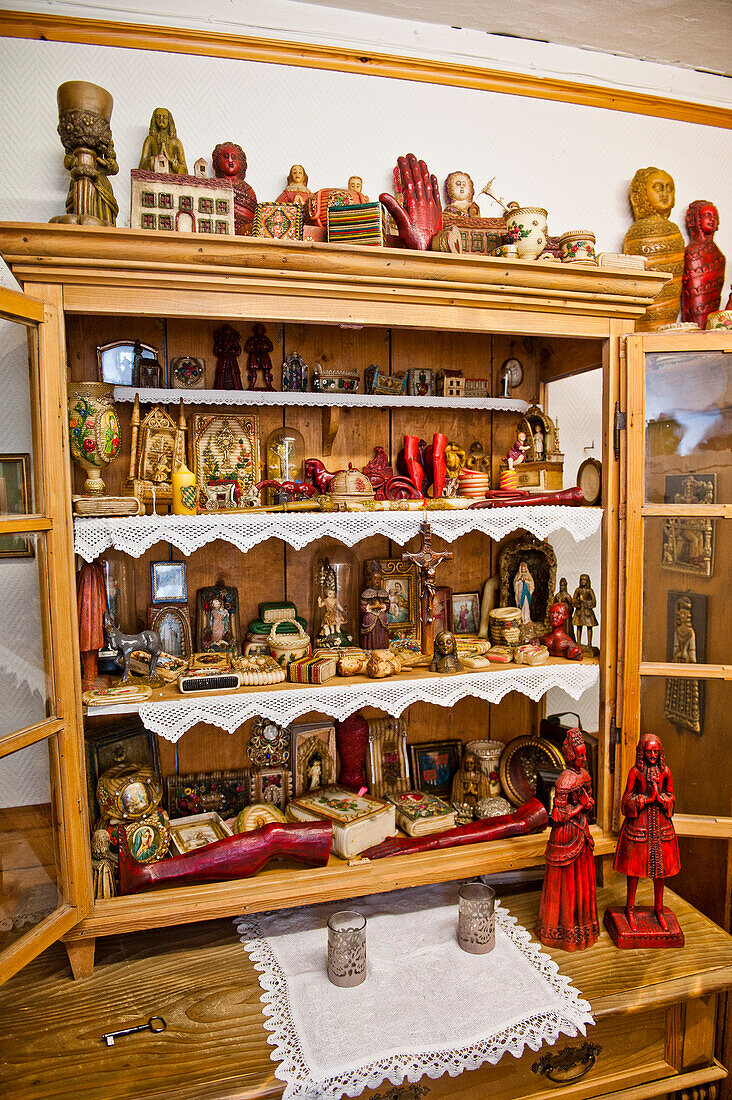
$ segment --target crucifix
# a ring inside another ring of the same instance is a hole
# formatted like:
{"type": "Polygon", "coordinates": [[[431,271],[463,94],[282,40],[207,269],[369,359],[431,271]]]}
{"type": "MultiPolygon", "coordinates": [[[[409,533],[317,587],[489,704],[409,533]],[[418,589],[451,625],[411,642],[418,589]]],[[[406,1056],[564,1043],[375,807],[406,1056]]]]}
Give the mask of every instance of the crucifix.
{"type": "Polygon", "coordinates": [[[415,553],[404,552],[401,559],[414,562],[418,567],[420,579],[421,624],[421,650],[424,655],[433,653],[434,631],[433,604],[435,593],[435,572],[438,565],[453,558],[452,552],[436,553],[431,546],[431,525],[425,521],[420,526],[420,535],[421,543],[419,551],[415,553]]]}

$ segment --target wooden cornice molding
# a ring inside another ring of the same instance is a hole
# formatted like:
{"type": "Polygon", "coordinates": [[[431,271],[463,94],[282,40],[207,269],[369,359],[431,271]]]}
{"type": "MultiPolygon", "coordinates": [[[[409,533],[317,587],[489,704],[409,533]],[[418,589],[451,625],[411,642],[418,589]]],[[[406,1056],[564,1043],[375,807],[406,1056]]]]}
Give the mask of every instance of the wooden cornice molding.
{"type": "Polygon", "coordinates": [[[550,100],[725,128],[732,128],[732,110],[721,107],[553,78],[493,70],[474,65],[466,65],[373,52],[365,54],[353,49],[181,28],[162,27],[105,20],[92,20],[47,14],[0,11],[0,34],[6,37],[62,42],[71,42],[243,60],[378,76],[550,100]]]}

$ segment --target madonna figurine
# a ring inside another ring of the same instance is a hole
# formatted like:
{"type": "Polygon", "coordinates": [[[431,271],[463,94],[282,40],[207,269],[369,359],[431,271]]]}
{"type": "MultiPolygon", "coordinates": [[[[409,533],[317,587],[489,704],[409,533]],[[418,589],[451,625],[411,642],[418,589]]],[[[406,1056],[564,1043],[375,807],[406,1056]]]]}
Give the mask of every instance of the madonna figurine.
{"type": "Polygon", "coordinates": [[[653,734],[644,734],[637,745],[635,765],[630,770],[621,806],[625,818],[618,842],[613,869],[627,876],[627,897],[625,910],[611,907],[605,911],[604,924],[618,948],[655,948],[684,946],[684,936],[672,911],[663,905],[664,879],[676,875],[680,869],[680,859],[677,839],[671,819],[675,803],[671,772],[666,764],[661,739],[653,734]],[[638,878],[652,878],[654,886],[654,907],[635,907],[638,878]]]}
{"type": "Polygon", "coordinates": [[[546,866],[536,935],[544,945],[571,951],[582,950],[593,945],[600,936],[596,897],[596,874],[593,854],[594,842],[589,829],[589,819],[595,804],[592,795],[590,776],[586,769],[586,748],[580,729],[569,729],[563,745],[563,753],[568,765],[556,781],[554,804],[551,812],[552,826],[545,854],[546,866]]]}
{"type": "Polygon", "coordinates": [[[583,654],[581,646],[571,639],[566,632],[568,620],[568,606],[564,603],[554,603],[549,612],[549,622],[551,629],[551,633],[543,637],[542,641],[547,647],[552,656],[573,660],[582,660],[583,654]]]}
{"type": "Polygon", "coordinates": [[[276,201],[279,203],[293,203],[304,205],[311,194],[308,184],[308,176],[301,164],[293,164],[288,175],[286,187],[278,197],[276,201]]]}
{"type": "Polygon", "coordinates": [[[682,321],[697,323],[701,329],[705,328],[707,315],[719,309],[725,270],[725,257],[712,238],[719,226],[719,214],[714,204],[705,200],[695,200],[687,209],[686,222],[691,240],[685,250],[682,283],[682,321]]]}

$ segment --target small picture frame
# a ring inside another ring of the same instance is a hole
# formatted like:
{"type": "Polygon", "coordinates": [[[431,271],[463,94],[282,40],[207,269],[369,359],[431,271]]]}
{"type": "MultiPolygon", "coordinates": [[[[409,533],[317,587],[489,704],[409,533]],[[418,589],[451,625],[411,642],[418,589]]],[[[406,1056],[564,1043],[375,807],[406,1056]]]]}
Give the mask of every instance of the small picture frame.
{"type": "Polygon", "coordinates": [[[136,349],[152,359],[157,359],[157,350],[152,346],[136,341],[116,341],[96,347],[98,380],[116,386],[133,386],[136,349]]]}
{"type": "Polygon", "coordinates": [[[337,767],[335,727],[332,722],[295,723],[291,727],[291,738],[290,759],[295,797],[314,789],[334,784],[337,778],[337,767]]]}
{"type": "Polygon", "coordinates": [[[383,587],[389,598],[387,610],[387,628],[391,640],[414,638],[419,639],[421,630],[418,575],[416,565],[412,562],[406,562],[400,559],[382,559],[377,562],[369,561],[366,568],[367,586],[371,585],[371,577],[376,567],[381,571],[383,587]]]}
{"type": "Polygon", "coordinates": [[[383,798],[390,793],[398,794],[410,791],[409,764],[406,721],[402,718],[387,717],[367,719],[369,735],[366,762],[367,781],[370,792],[374,797],[383,798]]]}
{"type": "Polygon", "coordinates": [[[252,769],[250,779],[250,800],[251,804],[260,803],[268,803],[284,811],[290,797],[291,791],[291,774],[289,770],[283,767],[271,767],[273,768],[252,769]]]}
{"type": "Polygon", "coordinates": [[[185,356],[172,359],[169,366],[170,377],[170,389],[202,389],[206,387],[205,360],[201,358],[190,356],[185,356]]]}
{"type": "Polygon", "coordinates": [[[238,589],[221,584],[199,589],[196,598],[196,649],[198,653],[210,652],[240,654],[241,640],[239,621],[238,589]]]}
{"type": "Polygon", "coordinates": [[[452,630],[457,635],[478,635],[480,624],[480,594],[476,592],[469,592],[465,593],[452,593],[452,630]]]}
{"type": "Polygon", "coordinates": [[[152,602],[154,605],[187,603],[187,563],[183,561],[160,561],[151,563],[152,602]]]}
{"type": "Polygon", "coordinates": [[[217,812],[211,811],[170,820],[170,844],[176,854],[182,854],[200,849],[225,838],[233,835],[229,827],[217,812]]]}
{"type": "Polygon", "coordinates": [[[155,606],[149,608],[150,628],[160,634],[163,651],[173,656],[189,661],[192,655],[192,638],[188,606],[182,607],[174,605],[164,605],[159,607],[155,606]]]}
{"type": "MultiPolygon", "coordinates": [[[[32,510],[31,501],[30,454],[26,453],[17,454],[0,454],[0,515],[12,516],[30,514],[32,510]]],[[[0,558],[31,558],[35,556],[34,537],[24,534],[0,535],[0,558]]]]}
{"type": "Polygon", "coordinates": [[[453,631],[453,615],[452,590],[450,586],[437,586],[435,590],[435,596],[433,602],[433,627],[435,637],[439,632],[449,631],[453,631]]]}
{"type": "Polygon", "coordinates": [[[463,744],[459,739],[410,744],[409,748],[413,782],[416,789],[450,800],[452,781],[460,766],[463,744]]]}

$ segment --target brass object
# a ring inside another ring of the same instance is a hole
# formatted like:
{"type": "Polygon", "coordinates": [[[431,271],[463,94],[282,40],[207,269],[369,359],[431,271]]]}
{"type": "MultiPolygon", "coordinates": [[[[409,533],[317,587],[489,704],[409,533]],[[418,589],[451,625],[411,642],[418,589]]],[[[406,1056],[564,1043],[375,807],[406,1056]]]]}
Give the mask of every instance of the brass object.
{"type": "Polygon", "coordinates": [[[83,81],[67,81],[56,89],[59,114],[58,133],[65,150],[64,166],[70,173],[71,181],[66,201],[66,214],[54,217],[50,221],[86,225],[115,225],[118,207],[108,176],[117,174],[119,170],[115,154],[110,125],[113,102],[112,96],[104,89],[94,84],[83,81]]]}
{"type": "Polygon", "coordinates": [[[163,794],[162,784],[151,767],[120,764],[109,769],[100,776],[97,786],[97,800],[102,814],[114,821],[136,821],[151,815],[160,804],[163,794]]]}
{"type": "Polygon", "coordinates": [[[626,233],[623,248],[624,254],[644,256],[646,270],[668,272],[673,276],[659,293],[636,324],[638,331],[656,331],[664,324],[675,322],[679,312],[684,262],[684,241],[678,226],[669,219],[675,200],[675,186],[672,177],[666,172],[655,167],[649,167],[636,171],[629,189],[629,198],[635,220],[626,233]]]}
{"type": "Polygon", "coordinates": [[[151,117],[148,135],[144,141],[138,168],[142,170],[156,171],[156,159],[161,156],[166,158],[170,173],[180,175],[188,174],[183,146],[177,136],[174,120],[169,110],[163,107],[156,107],[151,117]]]}
{"type": "Polygon", "coordinates": [[[549,1080],[556,1083],[568,1083],[579,1080],[592,1069],[602,1048],[598,1043],[585,1042],[577,1047],[569,1046],[556,1053],[548,1053],[532,1065],[532,1072],[540,1076],[544,1076],[549,1080]],[[576,1067],[582,1067],[576,1072],[572,1072],[576,1067]]]}
{"type": "Polygon", "coordinates": [[[139,397],[135,396],[131,421],[131,445],[129,475],[126,487],[131,494],[145,502],[154,501],[173,502],[172,472],[185,463],[185,436],[187,429],[183,401],[180,401],[178,425],[162,407],[153,407],[141,421],[139,397]]]}

